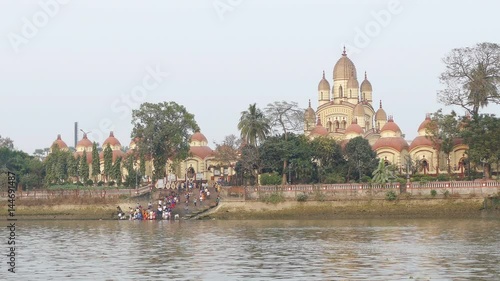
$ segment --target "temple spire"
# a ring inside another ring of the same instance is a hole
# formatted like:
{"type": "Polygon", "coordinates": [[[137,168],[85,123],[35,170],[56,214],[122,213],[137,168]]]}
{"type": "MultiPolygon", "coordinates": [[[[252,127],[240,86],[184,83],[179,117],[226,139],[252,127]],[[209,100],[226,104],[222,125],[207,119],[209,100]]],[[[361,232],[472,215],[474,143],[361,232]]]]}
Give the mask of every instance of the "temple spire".
{"type": "Polygon", "coordinates": [[[311,108],[311,100],[309,98],[309,108],[311,108]]]}
{"type": "Polygon", "coordinates": [[[346,49],[344,44],[342,56],[346,56],[347,54],[346,53],[346,49]]]}

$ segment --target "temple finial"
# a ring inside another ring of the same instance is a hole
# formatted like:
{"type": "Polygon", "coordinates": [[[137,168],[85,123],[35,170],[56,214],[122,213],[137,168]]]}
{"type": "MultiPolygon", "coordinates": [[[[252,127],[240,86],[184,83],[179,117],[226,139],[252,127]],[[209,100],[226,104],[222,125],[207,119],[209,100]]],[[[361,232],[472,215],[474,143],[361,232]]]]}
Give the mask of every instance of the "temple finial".
{"type": "Polygon", "coordinates": [[[322,76],[324,80],[325,78],[325,71],[323,69],[323,76],[322,76]]]}
{"type": "Polygon", "coordinates": [[[382,101],[380,99],[380,108],[382,108],[382,101]]]}
{"type": "Polygon", "coordinates": [[[344,44],[343,51],[342,55],[344,56],[348,55],[346,53],[346,49],[344,44]]]}
{"type": "Polygon", "coordinates": [[[311,107],[311,100],[309,98],[309,107],[311,107]]]}
{"type": "Polygon", "coordinates": [[[365,70],[365,80],[367,80],[367,72],[365,70]]]}

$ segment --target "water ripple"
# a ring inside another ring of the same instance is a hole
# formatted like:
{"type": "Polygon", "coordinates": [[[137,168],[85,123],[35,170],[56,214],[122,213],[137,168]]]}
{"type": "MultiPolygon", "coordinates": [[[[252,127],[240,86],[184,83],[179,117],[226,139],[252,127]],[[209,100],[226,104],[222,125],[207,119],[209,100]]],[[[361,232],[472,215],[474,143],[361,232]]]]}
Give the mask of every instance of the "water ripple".
{"type": "Polygon", "coordinates": [[[196,221],[192,222],[144,221],[41,221],[21,222],[18,231],[18,276],[26,280],[260,280],[392,280],[412,278],[418,280],[441,279],[447,280],[500,279],[500,224],[498,220],[396,220],[392,221],[374,220],[341,220],[337,221],[196,221]]]}

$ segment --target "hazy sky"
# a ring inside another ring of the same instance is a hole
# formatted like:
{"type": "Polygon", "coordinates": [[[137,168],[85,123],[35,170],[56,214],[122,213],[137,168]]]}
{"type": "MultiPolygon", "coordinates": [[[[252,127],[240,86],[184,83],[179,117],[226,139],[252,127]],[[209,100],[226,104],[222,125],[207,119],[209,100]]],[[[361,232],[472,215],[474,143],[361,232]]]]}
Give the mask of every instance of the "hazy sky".
{"type": "MultiPolygon", "coordinates": [[[[441,60],[452,48],[472,46],[479,42],[500,42],[499,19],[500,1],[398,1],[268,0],[128,1],[124,0],[106,1],[47,0],[25,1],[0,1],[0,92],[1,98],[0,121],[0,135],[12,138],[16,147],[31,154],[37,148],[49,147],[59,133],[69,146],[73,146],[73,124],[78,120],[80,128],[92,132],[89,139],[103,143],[111,127],[123,145],[129,145],[131,129],[131,109],[137,109],[142,102],[174,101],[183,105],[193,114],[212,147],[214,141],[220,142],[227,134],[238,134],[237,125],[241,112],[254,102],[263,107],[274,101],[295,101],[305,109],[310,98],[315,109],[317,105],[317,86],[324,69],[331,84],[334,63],[340,58],[344,44],[358,71],[358,79],[361,84],[365,70],[373,86],[374,107],[381,99],[387,114],[392,115],[409,141],[417,135],[416,131],[426,114],[444,106],[437,103],[436,94],[441,87],[438,77],[444,68],[441,60]]],[[[488,112],[499,111],[499,107],[489,107],[488,112]]]]}

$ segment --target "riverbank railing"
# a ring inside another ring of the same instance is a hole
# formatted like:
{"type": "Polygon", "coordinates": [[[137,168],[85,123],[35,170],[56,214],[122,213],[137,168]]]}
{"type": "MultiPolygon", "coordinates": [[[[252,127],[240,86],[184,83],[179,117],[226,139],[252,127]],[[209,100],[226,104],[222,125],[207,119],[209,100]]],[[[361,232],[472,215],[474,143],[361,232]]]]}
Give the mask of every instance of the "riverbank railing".
{"type": "Polygon", "coordinates": [[[402,184],[398,182],[382,184],[358,183],[328,184],[321,184],[309,185],[305,184],[291,185],[280,185],[248,186],[244,187],[238,186],[223,187],[222,196],[227,198],[240,199],[249,198],[256,194],[263,194],[280,193],[289,194],[312,193],[319,192],[327,194],[342,194],[347,195],[372,194],[392,190],[397,193],[424,194],[430,193],[431,189],[443,193],[447,191],[451,194],[468,195],[472,194],[481,195],[486,195],[495,194],[500,192],[500,181],[448,181],[446,182],[411,182],[402,184]]]}
{"type": "MultiPolygon", "coordinates": [[[[76,189],[72,190],[65,189],[45,190],[38,190],[16,191],[16,197],[22,199],[47,199],[61,197],[72,197],[76,198],[81,197],[104,198],[134,197],[143,195],[148,193],[152,191],[152,186],[147,185],[136,189],[102,188],[101,189],[95,188],[76,189]]],[[[4,198],[8,197],[8,193],[4,191],[0,193],[0,197],[4,198]]]]}

